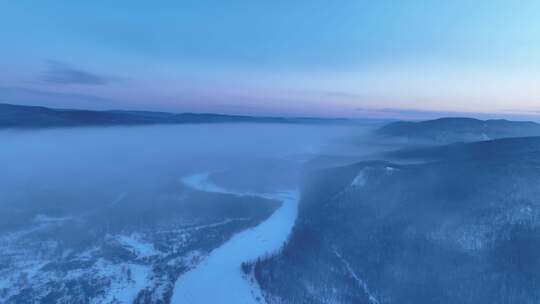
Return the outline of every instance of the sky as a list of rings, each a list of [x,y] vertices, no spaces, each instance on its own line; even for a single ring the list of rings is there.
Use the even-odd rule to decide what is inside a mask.
[[[208,112],[255,115],[410,118],[428,116],[465,115],[487,117],[540,118],[540,1],[462,0],[445,1],[439,0],[409,1],[320,0],[272,1],[235,0],[157,1],[0,0],[0,102],[65,108],[154,110],[177,112]]]

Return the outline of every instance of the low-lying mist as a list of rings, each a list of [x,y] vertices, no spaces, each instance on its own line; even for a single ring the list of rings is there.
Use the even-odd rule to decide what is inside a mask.
[[[2,171],[0,178],[0,226],[3,231],[23,226],[37,216],[62,217],[80,214],[111,204],[127,193],[138,196],[142,204],[152,204],[152,194],[177,185],[179,177],[199,172],[216,172],[238,167],[249,173],[249,185],[257,186],[254,180],[259,178],[266,183],[273,180],[272,173],[281,181],[279,187],[287,187],[287,177],[279,174],[288,174],[294,170],[285,173],[278,168],[286,168],[299,160],[304,160],[326,153],[335,153],[368,129],[359,125],[302,125],[268,124],[206,124],[198,125],[56,129],[33,131],[0,131],[0,160]],[[224,175],[227,184],[235,186],[235,178],[242,178],[237,173]],[[290,162],[275,165],[271,163],[281,160]]]

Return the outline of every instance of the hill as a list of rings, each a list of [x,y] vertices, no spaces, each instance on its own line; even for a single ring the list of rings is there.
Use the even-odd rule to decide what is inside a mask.
[[[368,303],[372,304],[477,303],[534,303],[540,301],[540,222],[540,186],[540,137],[502,139],[483,142],[457,144],[435,148],[408,150],[406,157],[422,158],[428,155],[431,161],[412,165],[400,165],[383,161],[363,162],[348,166],[322,170],[312,174],[304,187],[297,224],[288,244],[281,253],[255,265],[255,275],[265,293],[268,303]]]
[[[380,128],[376,132],[379,136],[398,138],[405,138],[412,141],[420,141],[442,143],[448,143],[462,141],[473,141],[494,139],[508,137],[513,137],[536,136],[540,135],[540,124],[532,122],[520,121],[496,120],[481,120],[470,118],[451,118],[453,117],[416,122],[407,122],[403,121],[391,123]]]

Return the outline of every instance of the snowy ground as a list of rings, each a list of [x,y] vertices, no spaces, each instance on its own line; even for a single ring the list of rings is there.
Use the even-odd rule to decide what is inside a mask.
[[[260,303],[264,300],[257,286],[254,286],[243,277],[241,270],[241,263],[254,260],[279,250],[287,239],[297,217],[297,206],[299,195],[297,191],[274,193],[257,193],[237,192],[225,189],[208,182],[208,174],[197,174],[182,180],[186,185],[203,191],[255,196],[282,201],[282,206],[266,221],[251,229],[238,233],[225,244],[211,252],[209,256],[195,268],[178,279],[175,286],[171,303],[203,304],[208,303],[233,303],[237,304],[250,303]]]
[[[8,233],[0,233],[0,303],[169,303],[177,278],[195,267],[216,248],[237,233],[255,225],[272,215],[279,206],[276,202],[252,197],[234,197],[230,195],[216,195],[215,192],[226,192],[219,189],[205,193],[198,191],[185,191],[183,186],[176,192],[161,191],[141,199],[153,203],[164,208],[170,216],[158,213],[150,217],[156,224],[150,227],[139,224],[128,210],[130,203],[146,212],[153,209],[139,206],[140,202],[132,200],[138,195],[134,194],[127,198],[124,192],[116,195],[114,200],[105,200],[103,209],[71,216],[53,216],[39,213],[32,217],[27,224]],[[97,224],[111,222],[115,219],[130,219],[124,228],[102,229]],[[215,214],[210,210],[224,203],[228,207],[221,213]],[[190,185],[197,181],[197,176],[188,178],[185,182]],[[115,211],[114,217],[108,214]],[[73,243],[72,238],[78,241]]]

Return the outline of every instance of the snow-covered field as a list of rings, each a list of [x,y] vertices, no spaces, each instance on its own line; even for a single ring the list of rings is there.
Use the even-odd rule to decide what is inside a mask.
[[[220,247],[211,252],[209,256],[195,268],[180,277],[176,283],[171,303],[191,303],[195,304],[216,303],[233,303],[237,304],[250,303],[260,303],[264,300],[258,287],[246,280],[241,270],[242,262],[252,261],[281,249],[287,239],[297,217],[297,207],[299,196],[297,191],[274,193],[260,193],[238,192],[222,188],[208,181],[208,173],[189,176],[182,181],[189,186],[202,191],[225,193],[237,195],[244,195],[255,196],[282,201],[282,206],[267,220],[255,227],[244,231],[237,234]]]
[[[93,230],[95,217],[109,219],[108,213],[115,210],[110,208],[107,199],[104,213],[85,213],[75,216],[52,216],[39,213],[26,225],[10,233],[0,234],[0,303],[40,303],[44,302],[67,303],[168,303],[178,277],[192,269],[215,248],[222,244],[237,232],[252,226],[269,217],[278,206],[275,202],[253,198],[235,197],[228,195],[217,195],[194,190],[199,194],[186,194],[182,191],[172,194],[166,192],[152,196],[155,204],[169,202],[167,212],[175,212],[170,221],[163,220],[161,225],[149,228],[132,221],[133,225],[124,229],[108,229],[99,234]],[[85,241],[90,234],[96,236],[79,246],[71,245],[65,231],[77,231],[72,235]],[[228,205],[223,214],[215,215],[205,209],[224,203]],[[196,215],[184,215],[186,210],[197,210],[193,205],[204,205]],[[121,210],[120,219],[128,217],[124,211],[125,206],[115,206]],[[194,204],[184,208],[173,208],[190,202]],[[250,208],[263,210],[256,213],[249,213]],[[224,196],[227,203],[221,201]],[[120,194],[122,199],[127,196]]]

